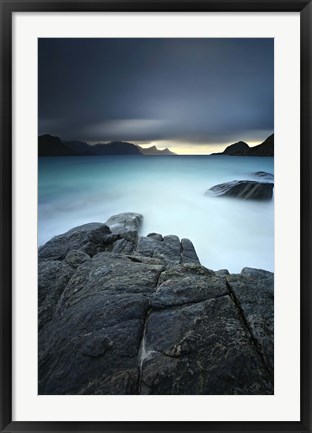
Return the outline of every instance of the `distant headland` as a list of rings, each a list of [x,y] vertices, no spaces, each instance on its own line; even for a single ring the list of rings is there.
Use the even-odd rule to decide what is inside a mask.
[[[246,143],[242,141],[240,141],[229,146],[221,153],[215,153],[212,155],[217,155],[240,156],[274,156],[274,134],[272,134],[263,142],[257,146],[251,147]]]
[[[159,150],[154,146],[147,148],[143,148],[135,144],[121,141],[115,141],[107,143],[100,143],[93,145],[91,145],[85,142],[77,141],[63,141],[58,137],[48,134],[38,136],[38,156],[89,156],[112,155],[150,155],[154,156],[163,155],[177,155],[166,148],[163,150]]]

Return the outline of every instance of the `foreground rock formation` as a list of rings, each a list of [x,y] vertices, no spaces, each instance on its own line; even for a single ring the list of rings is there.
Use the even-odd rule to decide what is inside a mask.
[[[267,271],[244,268],[241,274],[230,275],[225,269],[215,272],[200,265],[191,240],[152,233],[145,238],[137,235],[143,217],[138,214],[126,213],[110,218],[106,224],[96,223],[83,225],[52,239],[39,249],[39,394],[273,394],[273,274]]]

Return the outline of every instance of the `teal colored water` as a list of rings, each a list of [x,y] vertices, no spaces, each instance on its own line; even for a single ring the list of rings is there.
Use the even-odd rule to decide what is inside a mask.
[[[104,222],[114,214],[127,211],[141,213],[145,216],[141,234],[145,235],[151,232],[158,232],[164,234],[176,234],[181,238],[186,237],[192,240],[202,264],[213,270],[226,268],[233,272],[239,272],[246,266],[274,271],[274,200],[267,202],[248,201],[226,198],[207,197],[203,194],[211,187],[217,184],[237,179],[255,179],[252,173],[259,171],[265,171],[273,174],[274,166],[273,158],[260,157],[190,156],[176,157],[105,156],[101,157],[51,157],[39,158],[39,185],[38,230],[39,246],[55,235],[62,233],[75,226],[89,222]]]

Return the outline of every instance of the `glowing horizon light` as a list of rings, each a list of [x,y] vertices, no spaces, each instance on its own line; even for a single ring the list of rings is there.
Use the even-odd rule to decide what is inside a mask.
[[[137,142],[136,144],[145,149],[155,146],[159,150],[163,150],[167,148],[178,155],[209,155],[213,153],[221,153],[229,144],[216,145],[214,144],[198,145],[189,143],[185,143],[164,141],[153,141],[148,144],[141,144]]]
[[[158,141],[152,141],[148,143],[140,144],[140,142],[134,143],[144,149],[146,149],[155,146],[159,150],[168,149],[178,155],[210,155],[214,153],[221,153],[229,146],[235,143],[235,140],[226,143],[218,144],[194,144],[182,142],[172,141],[160,140]],[[252,148],[262,143],[265,139],[260,139],[256,141],[254,140],[239,140],[241,141],[245,141],[248,146]]]

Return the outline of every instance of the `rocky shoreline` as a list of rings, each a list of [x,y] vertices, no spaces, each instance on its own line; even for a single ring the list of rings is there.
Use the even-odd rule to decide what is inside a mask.
[[[201,265],[192,242],[173,235],[165,236],[153,232],[146,237],[138,236],[143,217],[135,213],[124,213],[112,217],[105,223],[85,224],[53,238],[39,249],[38,256],[39,394],[191,394],[219,395],[232,394],[274,394],[273,354],[274,314],[274,273],[245,267],[240,274],[231,274],[226,270],[213,271]]]

